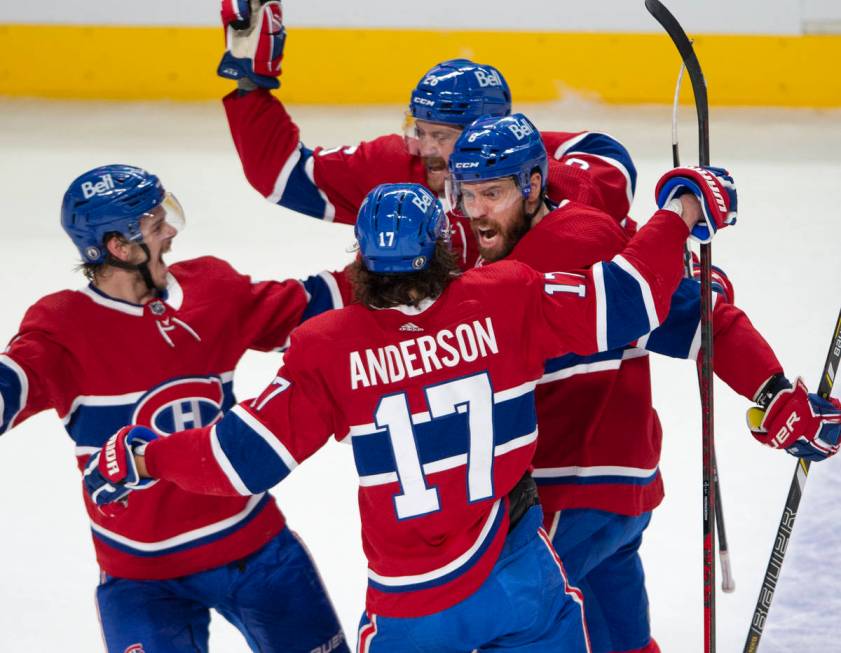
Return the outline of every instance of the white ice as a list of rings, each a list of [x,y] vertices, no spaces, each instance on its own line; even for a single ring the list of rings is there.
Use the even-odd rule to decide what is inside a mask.
[[[75,250],[59,228],[59,204],[66,186],[78,174],[96,165],[124,161],[157,171],[188,212],[188,229],[177,238],[172,258],[214,254],[259,278],[297,276],[340,265],[348,259],[352,230],[319,222],[265,203],[245,182],[219,104],[185,105],[0,101],[0,341],[12,336],[26,308],[43,294],[84,284],[75,269]],[[841,301],[841,275],[838,274],[839,190],[841,188],[841,112],[712,109],[711,154],[714,162],[733,169],[741,193],[738,227],[721,234],[714,244],[714,262],[727,270],[736,287],[736,300],[774,347],[790,376],[803,375],[812,388],[816,384]],[[102,650],[93,594],[98,577],[72,449],[54,412],[35,417],[0,439],[0,652]],[[654,365],[655,400],[666,432],[662,462],[668,497],[656,511],[642,549],[647,571],[653,631],[666,653],[702,651],[701,446],[699,401],[694,364],[658,359]],[[716,384],[716,442],[737,593],[718,596],[718,650],[740,652],[795,463],[787,454],[760,447],[745,430],[744,411],[750,405],[723,384]],[[329,445],[276,490],[290,523],[300,532],[316,557],[346,631],[352,641],[362,606],[365,576],[355,501],[355,475],[347,447]],[[810,539],[836,537],[822,546],[811,565],[781,582],[787,612],[810,626],[806,628],[769,628],[780,650],[828,650],[838,644],[838,488],[818,486],[818,472],[838,471],[838,465],[815,468],[790,556]],[[611,107],[571,102],[525,108],[541,129],[609,131],[629,146],[641,174],[633,214],[645,220],[653,211],[652,191],[659,174],[670,166],[670,107]],[[402,107],[291,108],[307,145],[343,145],[398,129]],[[247,355],[237,372],[237,393],[243,399],[256,392],[273,377],[278,361],[273,355]],[[240,636],[218,616],[212,622],[211,647],[215,652],[246,651]],[[684,106],[681,111],[682,154],[686,163],[697,159],[694,110]]]

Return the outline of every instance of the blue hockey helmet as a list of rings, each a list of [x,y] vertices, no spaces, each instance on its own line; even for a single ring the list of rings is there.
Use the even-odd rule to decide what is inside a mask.
[[[368,193],[360,208],[355,227],[355,232],[363,262],[368,270],[378,273],[394,273],[417,272],[427,268],[435,250],[438,239],[447,236],[447,218],[440,202],[431,191],[419,184],[409,183],[395,184],[381,184]]]
[[[176,217],[183,226],[183,212],[175,197],[166,192],[157,176],[137,167],[117,163],[96,168],[85,173],[73,181],[64,195],[61,211],[61,224],[77,248],[85,264],[98,264],[105,261],[107,252],[104,246],[105,236],[110,233],[117,233],[130,242],[142,242],[141,219],[159,206],[164,205],[169,219]]]
[[[518,113],[504,117],[482,117],[464,130],[455,144],[448,163],[450,175],[448,189],[451,206],[458,206],[461,193],[460,186],[465,183],[486,181],[506,177],[514,177],[523,197],[528,198],[531,192],[531,175],[537,169],[542,175],[541,190],[545,190],[548,170],[548,157],[538,129],[522,114]]]
[[[489,65],[478,64],[466,59],[452,59],[438,64],[426,73],[412,92],[409,109],[412,119],[459,125],[465,127],[483,115],[505,116],[511,114],[511,96],[508,84],[497,69]]]

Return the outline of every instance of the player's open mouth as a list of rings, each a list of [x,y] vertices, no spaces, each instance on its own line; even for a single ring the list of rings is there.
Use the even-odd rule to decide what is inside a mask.
[[[424,163],[425,167],[428,172],[442,172],[447,169],[447,165],[445,161],[441,158],[437,157],[431,157],[429,158],[424,158]]]
[[[491,247],[496,241],[499,234],[498,229],[487,227],[482,228],[477,228],[476,231],[480,247],[485,248]]]

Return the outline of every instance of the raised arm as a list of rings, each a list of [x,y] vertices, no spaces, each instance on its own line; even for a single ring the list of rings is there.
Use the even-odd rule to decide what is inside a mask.
[[[544,340],[555,348],[545,353],[547,359],[570,351],[584,355],[624,346],[658,327],[668,314],[672,296],[682,277],[683,246],[690,229],[697,229],[700,224],[711,225],[709,233],[735,222],[736,198],[732,180],[723,170],[721,175],[710,170],[694,170],[677,168],[664,175],[659,186],[668,185],[673,192],[657,194],[662,207],[640,232],[634,236],[622,252],[610,260],[593,265],[591,269],[574,273],[545,273],[545,298],[540,304],[549,328]],[[562,340],[566,338],[573,344],[564,351]],[[572,297],[558,300],[555,295]]]
[[[223,3],[223,21],[226,27],[227,49],[218,70],[221,76],[238,80],[238,89],[225,96],[223,102],[232,137],[246,177],[250,184],[271,202],[312,217],[353,225],[360,205],[366,193],[379,183],[410,180],[423,174],[422,163],[411,158],[401,136],[392,135],[357,144],[327,149],[321,147],[309,148],[301,140],[300,131],[280,100],[268,91],[278,87],[285,35],[279,2],[273,1],[261,4],[255,0],[231,0]]]

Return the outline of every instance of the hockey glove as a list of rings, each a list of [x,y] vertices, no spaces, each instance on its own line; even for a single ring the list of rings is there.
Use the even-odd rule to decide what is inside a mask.
[[[279,78],[286,34],[282,19],[282,8],[279,0],[223,0],[221,14],[226,37],[226,50],[217,70],[217,74],[222,77],[235,80],[248,79],[259,87],[272,89],[280,87]]]
[[[715,266],[711,266],[711,286],[713,291],[719,293],[724,300],[729,304],[733,304],[735,295],[733,285],[724,271],[720,268]],[[700,282],[701,276],[701,265],[697,256],[693,251],[692,256],[692,275],[695,280]]]
[[[691,233],[691,237],[702,243],[710,243],[717,230],[736,223],[737,213],[737,193],[733,179],[725,169],[713,167],[677,167],[663,175],[657,185],[655,195],[658,207],[663,208],[674,198],[686,193],[694,194],[701,204],[705,220],[701,223],[696,224]]]
[[[101,449],[90,457],[84,471],[84,481],[86,489],[95,504],[104,505],[125,499],[131,491],[145,489],[155,484],[158,479],[141,479],[133,456],[142,454],[147,444],[159,437],[147,428],[139,426],[127,426],[122,428],[109,438]]]
[[[782,448],[792,455],[812,461],[821,461],[838,452],[841,435],[841,402],[835,399],[826,400],[816,394],[809,393],[802,379],[798,378],[793,388],[784,389],[777,393],[765,410],[756,406],[747,411],[748,425],[754,437],[763,444],[776,448]]]

